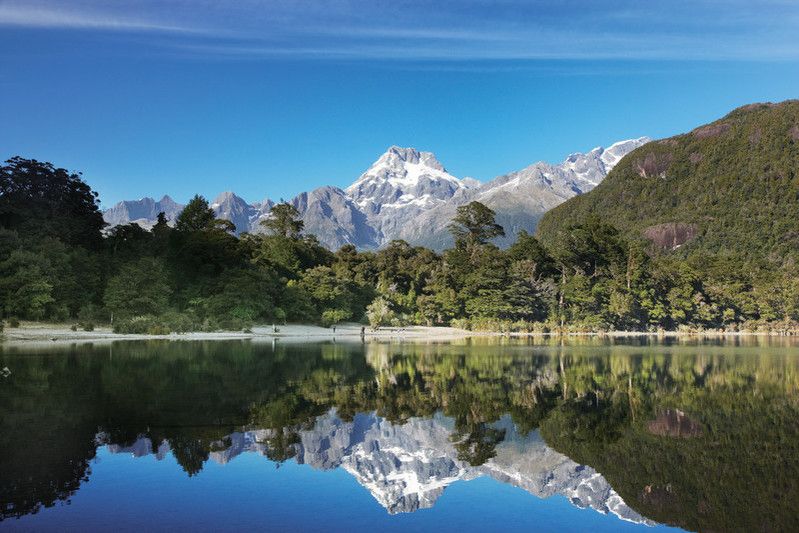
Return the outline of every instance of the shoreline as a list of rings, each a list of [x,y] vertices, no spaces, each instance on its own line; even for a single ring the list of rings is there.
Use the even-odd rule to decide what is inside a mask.
[[[667,331],[649,332],[627,331],[593,332],[507,332],[473,331],[449,327],[431,326],[384,327],[374,331],[367,327],[363,335],[359,324],[345,324],[337,326],[335,330],[314,325],[292,324],[278,326],[276,333],[271,326],[256,326],[249,332],[238,332],[230,331],[173,333],[166,335],[126,334],[113,333],[110,327],[99,327],[92,331],[72,331],[69,324],[29,323],[13,328],[6,328],[2,335],[0,345],[11,345],[68,343],[114,341],[165,340],[175,341],[274,340],[309,341],[339,340],[346,341],[371,340],[404,340],[441,341],[470,338],[589,338],[632,338],[636,337],[671,338],[710,338],[761,337],[788,338],[799,337],[799,332],[749,331]]]

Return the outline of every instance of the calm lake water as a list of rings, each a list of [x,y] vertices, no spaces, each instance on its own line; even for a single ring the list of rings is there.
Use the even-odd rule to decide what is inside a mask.
[[[726,531],[795,531],[799,522],[799,348],[794,340],[749,338],[721,342],[629,340],[533,341],[464,340],[446,343],[394,343],[180,342],[156,341],[64,346],[0,347],[0,369],[7,366],[11,374],[0,378],[0,530],[187,530],[444,531],[528,530],[549,531],[707,530]]]

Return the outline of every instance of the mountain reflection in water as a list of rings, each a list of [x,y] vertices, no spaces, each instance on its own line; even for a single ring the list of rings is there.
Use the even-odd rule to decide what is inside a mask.
[[[432,507],[447,486],[458,480],[469,480],[484,475],[521,488],[540,498],[563,494],[577,507],[591,508],[602,513],[611,512],[621,518],[635,522],[650,523],[628,507],[600,474],[590,467],[581,466],[547,446],[535,430],[525,436],[517,434],[512,420],[507,415],[491,426],[505,433],[503,440],[496,445],[495,456],[482,465],[474,466],[461,460],[451,439],[454,421],[444,416],[436,415],[430,418],[412,418],[401,424],[395,424],[372,413],[357,414],[351,422],[344,421],[332,411],[316,419],[313,428],[298,431],[298,441],[292,446],[294,459],[299,463],[323,470],[342,468],[355,477],[389,513],[409,512]],[[245,452],[255,452],[268,456],[268,441],[274,437],[275,430],[265,429],[233,433],[213,444],[208,459],[223,465]],[[110,453],[130,453],[136,457],[154,454],[162,460],[170,450],[169,441],[163,440],[155,449],[149,438],[143,436],[130,446],[109,445]]]
[[[452,343],[296,344],[244,342],[137,342],[59,347],[2,348],[0,364],[13,372],[0,382],[0,507],[1,518],[23,517],[73,498],[92,478],[93,459],[102,445],[110,452],[162,458],[171,454],[189,476],[199,475],[208,461],[225,464],[244,452],[261,453],[274,462],[292,461],[322,470],[344,469],[391,514],[433,507],[445,488],[456,481],[485,476],[520,488],[540,498],[563,495],[573,504],[643,524],[665,523],[693,530],[790,530],[799,520],[799,363],[794,342],[782,339],[752,339],[727,342],[573,341],[565,346],[555,340],[503,341],[476,339]]]

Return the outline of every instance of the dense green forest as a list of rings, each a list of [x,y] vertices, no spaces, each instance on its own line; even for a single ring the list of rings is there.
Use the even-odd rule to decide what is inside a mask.
[[[277,204],[263,224],[264,233],[233,236],[231,222],[216,219],[205,198],[195,196],[172,225],[162,215],[150,231],[133,224],[105,229],[96,193],[78,175],[39,161],[13,158],[0,168],[0,309],[9,324],[19,319],[69,321],[89,330],[99,323],[111,323],[115,331],[156,334],[196,330],[245,329],[257,323],[309,322],[330,325],[345,321],[359,321],[375,326],[425,324],[502,331],[581,331],[704,328],[792,329],[799,317],[799,266],[788,257],[740,255],[733,250],[714,253],[700,250],[690,254],[659,250],[607,223],[621,221],[615,217],[586,216],[541,240],[523,232],[506,251],[492,244],[491,239],[504,234],[490,209],[477,202],[459,207],[450,227],[457,245],[441,254],[397,240],[379,251],[362,252],[349,245],[334,252],[323,248],[314,236],[305,234],[296,210],[287,203]],[[619,166],[630,166],[629,155]]]

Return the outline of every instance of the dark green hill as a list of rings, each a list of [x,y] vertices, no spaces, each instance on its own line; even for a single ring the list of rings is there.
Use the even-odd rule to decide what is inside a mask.
[[[649,143],[628,154],[593,191],[569,200],[546,214],[538,227],[538,235],[545,242],[552,241],[559,232],[593,215],[617,227],[629,237],[648,239],[655,248],[666,250],[678,249],[687,254],[701,251],[728,253],[751,259],[769,259],[780,263],[790,256],[799,255],[799,99],[775,104],[753,104],[738,108],[720,120],[681,135]]]

